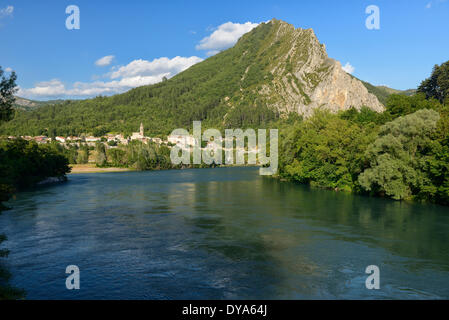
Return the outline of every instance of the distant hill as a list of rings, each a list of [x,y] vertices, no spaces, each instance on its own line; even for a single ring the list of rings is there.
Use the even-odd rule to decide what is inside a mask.
[[[374,94],[379,100],[381,103],[385,105],[388,97],[392,94],[403,94],[409,96],[410,96],[416,93],[416,89],[402,90],[393,89],[386,86],[375,86],[367,82],[360,80],[364,85],[370,93]]]
[[[42,101],[32,100],[24,98],[18,97],[16,95],[15,100],[14,107],[18,109],[27,110],[31,110],[40,107],[44,106],[49,105],[59,104],[64,102],[64,100],[54,100]]]
[[[319,42],[312,29],[296,29],[288,23],[274,19],[268,23],[264,23],[241,37],[235,46],[207,59],[170,79],[157,84],[133,89],[123,94],[80,101],[65,101],[41,106],[37,103],[25,101],[28,111],[22,111],[11,121],[0,128],[0,134],[50,134],[67,135],[84,133],[117,131],[127,133],[134,132],[143,121],[148,134],[166,134],[179,127],[189,128],[194,120],[202,120],[205,126],[242,128],[263,126],[287,114],[293,113],[308,116],[318,107],[336,111],[365,106],[379,112],[385,109],[379,99],[386,90],[370,87],[343,71],[339,62],[328,57],[324,45]]]

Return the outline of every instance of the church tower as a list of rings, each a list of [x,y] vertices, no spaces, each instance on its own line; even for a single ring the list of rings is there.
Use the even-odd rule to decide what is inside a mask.
[[[140,128],[140,134],[143,138],[144,134],[144,128],[143,123],[141,123]]]

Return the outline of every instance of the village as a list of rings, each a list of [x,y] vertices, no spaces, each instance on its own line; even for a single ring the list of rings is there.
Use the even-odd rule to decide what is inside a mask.
[[[107,134],[101,137],[89,136],[57,136],[53,138],[44,135],[38,136],[22,136],[18,137],[14,136],[8,136],[9,141],[19,138],[29,141],[34,141],[39,144],[51,143],[52,141],[56,141],[64,146],[73,145],[79,146],[85,144],[91,147],[95,147],[97,143],[103,143],[106,148],[117,148],[118,145],[127,145],[132,141],[139,141],[146,144],[151,143],[151,142],[160,145],[165,145],[171,147],[177,145],[184,149],[192,147],[196,145],[196,141],[192,136],[172,135],[168,136],[166,140],[164,140],[158,137],[151,137],[145,136],[143,123],[142,125],[141,123],[139,132],[134,132],[129,137],[125,137],[124,134]]]
[[[29,141],[34,141],[39,144],[46,144],[54,141],[65,147],[75,146],[79,147],[86,144],[89,147],[95,147],[99,144],[104,144],[106,149],[112,149],[117,148],[121,145],[127,145],[133,141],[139,141],[145,144],[153,143],[160,146],[164,145],[170,148],[177,146],[182,149],[191,151],[189,150],[199,145],[201,150],[210,149],[215,149],[220,148],[224,150],[232,150],[226,148],[222,145],[217,144],[215,141],[200,142],[191,135],[182,135],[172,134],[168,136],[166,140],[156,137],[151,137],[145,136],[143,123],[140,124],[139,132],[133,132],[130,136],[126,137],[123,133],[117,134],[106,134],[103,136],[98,137],[92,136],[57,136],[53,138],[44,135],[38,136],[22,136],[18,137],[14,136],[8,136],[7,139],[12,140],[19,138]],[[256,154],[258,150],[257,146],[250,147],[242,148],[237,147],[234,149],[250,154]],[[225,137],[222,142],[224,143],[229,139],[233,140],[233,137]]]

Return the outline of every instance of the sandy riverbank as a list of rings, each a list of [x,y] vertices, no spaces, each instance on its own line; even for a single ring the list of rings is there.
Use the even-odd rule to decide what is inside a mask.
[[[118,168],[114,167],[106,168],[100,168],[95,166],[97,165],[93,164],[78,164],[74,165],[69,165],[72,169],[70,174],[92,173],[96,173],[115,172],[121,172],[132,171],[132,169],[128,168]]]

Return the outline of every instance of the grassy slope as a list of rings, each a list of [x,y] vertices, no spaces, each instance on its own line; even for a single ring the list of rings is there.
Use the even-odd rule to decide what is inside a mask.
[[[404,94],[408,96],[412,95],[417,91],[413,89],[406,90],[404,91],[394,89],[384,86],[375,86],[369,83],[359,79],[364,85],[370,93],[374,94],[379,100],[381,103],[385,105],[388,98],[391,94]]]

